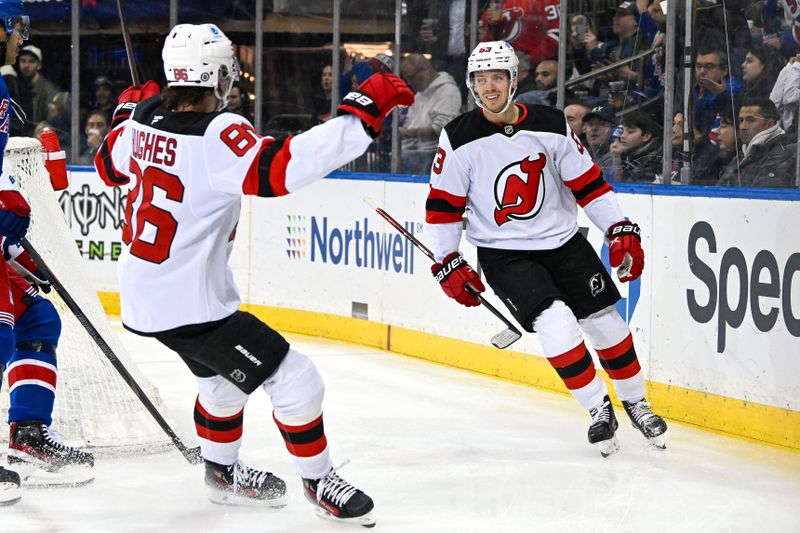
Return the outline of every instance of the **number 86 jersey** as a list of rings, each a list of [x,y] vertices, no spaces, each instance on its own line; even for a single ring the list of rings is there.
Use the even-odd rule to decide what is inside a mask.
[[[122,321],[127,328],[140,333],[153,334],[189,324],[197,324],[223,319],[238,310],[240,298],[227,262],[234,241],[242,194],[270,197],[284,195],[318,179],[362,154],[372,141],[356,116],[342,116],[299,135],[278,140],[259,136],[247,120],[233,113],[170,112],[161,105],[160,95],[136,104],[121,104],[117,111],[116,126],[104,141],[95,159],[95,166],[106,185],[128,187],[122,238],[125,245],[119,263]]]

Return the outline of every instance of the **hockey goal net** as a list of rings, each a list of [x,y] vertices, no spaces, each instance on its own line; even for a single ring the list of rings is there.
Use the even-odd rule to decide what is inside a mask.
[[[107,358],[56,292],[52,291],[44,296],[54,303],[62,321],[62,332],[57,351],[58,373],[53,425],[69,444],[112,455],[165,450],[171,443],[111,364]],[[156,388],[138,370],[115,333],[92,286],[91,279],[68,226],[45,167],[41,144],[33,138],[10,138],[5,153],[2,170],[14,177],[32,209],[31,223],[27,238],[49,266],[136,381],[163,415],[164,406]],[[6,421],[9,398],[5,382],[0,402],[1,417]],[[7,443],[7,431],[1,431],[2,439]]]

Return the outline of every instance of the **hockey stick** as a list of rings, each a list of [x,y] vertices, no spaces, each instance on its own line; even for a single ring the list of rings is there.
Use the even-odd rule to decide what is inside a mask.
[[[49,266],[28,240],[24,238],[19,243],[46,277],[59,295],[119,374],[176,447],[190,464],[198,464],[203,461],[199,447],[193,448],[187,448],[179,437],[171,427],[119,359],[108,344]]]
[[[501,313],[492,305],[475,289],[470,284],[466,284],[467,290],[486,308],[506,325],[507,329],[498,333],[492,337],[490,341],[493,346],[502,349],[506,348],[521,338],[521,332]],[[371,199],[365,197],[363,200],[400,233],[428,257],[434,262],[436,262],[433,252],[427,247],[383,209],[375,205]]]
[[[127,56],[132,78],[133,85],[138,87],[140,84],[140,80],[134,57],[134,52],[127,23],[124,7],[124,0],[117,0],[117,2],[122,32]]]

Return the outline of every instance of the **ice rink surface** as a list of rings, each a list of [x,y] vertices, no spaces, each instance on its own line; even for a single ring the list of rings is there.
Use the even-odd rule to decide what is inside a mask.
[[[539,532],[800,532],[800,455],[671,423],[667,451],[650,449],[619,408],[621,453],[604,460],[585,440],[589,417],[574,399],[382,351],[333,341],[289,335],[291,344],[314,359],[326,382],[325,425],[335,464],[352,459],[339,473],[375,499],[376,532],[428,533]],[[289,505],[279,510],[217,506],[206,500],[202,466],[191,466],[176,452],[120,459],[98,458],[95,483],[84,488],[23,491],[23,502],[0,510],[0,532],[272,532],[367,531],[358,526],[335,524],[318,519],[303,496],[300,481],[293,471],[265,394],[259,389],[246,408],[242,457],[249,466],[268,469],[288,481]],[[177,357],[154,341],[120,333],[144,373],[158,386],[177,430],[193,445],[192,411],[195,395],[193,378]]]

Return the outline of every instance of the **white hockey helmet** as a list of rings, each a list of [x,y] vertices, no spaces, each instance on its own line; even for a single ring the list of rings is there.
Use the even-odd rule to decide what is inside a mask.
[[[234,53],[233,44],[215,24],[181,24],[174,27],[167,38],[162,51],[162,56],[168,87],[208,87],[214,89],[214,94],[219,100],[218,110],[222,110],[227,104],[227,98],[233,84],[239,77],[239,65]]]
[[[474,81],[474,73],[483,71],[496,70],[504,70],[509,73],[510,87],[507,104],[498,114],[505,112],[513,100],[516,89],[517,74],[519,61],[512,46],[504,41],[491,41],[479,43],[469,56],[467,68],[466,83],[478,107],[484,108],[475,88]]]

